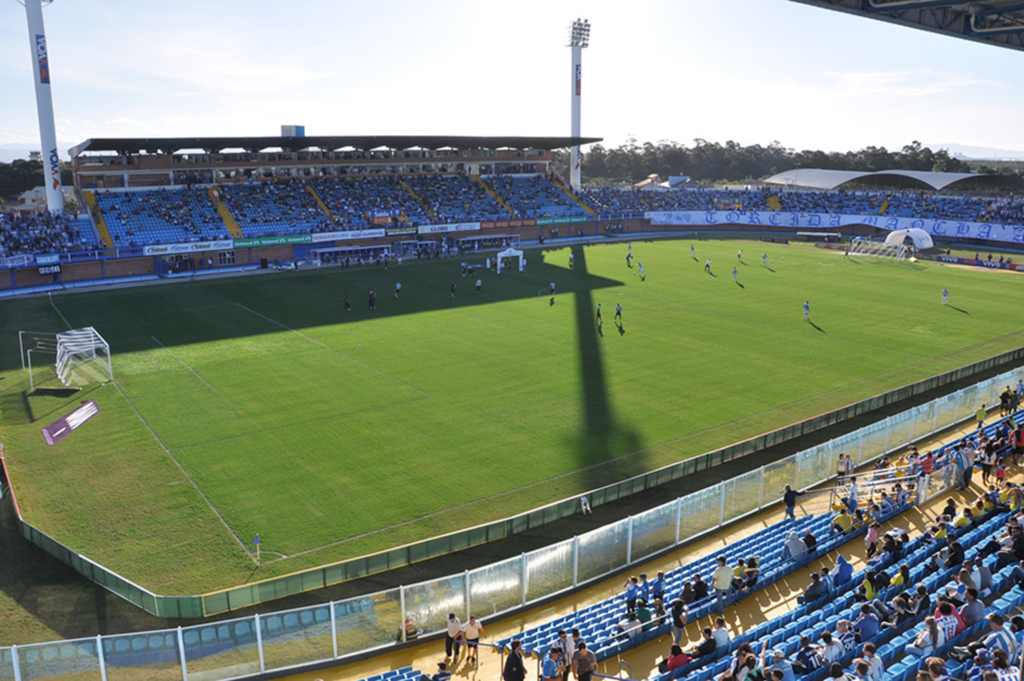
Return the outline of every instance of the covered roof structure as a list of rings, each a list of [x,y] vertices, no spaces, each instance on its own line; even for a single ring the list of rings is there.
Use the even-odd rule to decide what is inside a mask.
[[[827,190],[833,190],[847,184],[866,185],[878,187],[898,187],[911,189],[940,191],[948,188],[964,191],[1011,189],[1024,189],[1024,180],[1014,175],[935,172],[903,170],[888,170],[872,172],[846,171],[822,169],[793,169],[775,175],[764,181],[768,184]]]
[[[252,153],[278,148],[292,152],[313,149],[328,151],[343,149],[367,150],[378,149],[390,149],[401,150],[415,148],[434,150],[439,149],[537,149],[550,150],[600,142],[601,138],[568,137],[462,136],[299,136],[283,137],[188,137],[166,138],[111,138],[89,139],[69,149],[70,156],[75,157],[85,152],[112,152],[120,154],[155,153],[170,154],[183,150],[202,150],[208,153],[218,153],[226,149],[243,149]]]
[[[1024,50],[1024,3],[1016,0],[792,0],[805,4],[847,13],[949,36],[1016,50]]]

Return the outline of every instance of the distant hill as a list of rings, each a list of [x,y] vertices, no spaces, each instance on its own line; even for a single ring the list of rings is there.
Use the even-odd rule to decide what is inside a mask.
[[[1024,151],[1018,150],[1003,149],[946,143],[936,143],[927,145],[934,149],[944,148],[948,150],[951,156],[962,159],[987,160],[1024,160]]]

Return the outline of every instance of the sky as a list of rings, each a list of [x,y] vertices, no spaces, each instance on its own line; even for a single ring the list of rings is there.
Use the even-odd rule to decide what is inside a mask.
[[[669,140],[691,145],[696,139],[766,145],[776,140],[791,149],[856,150],[872,144],[896,150],[916,139],[935,148],[954,145],[1024,152],[1023,52],[995,48],[781,0],[649,0],[636,6],[619,0],[494,2],[453,0],[371,2],[343,0],[221,0],[217,1],[57,0],[44,9],[58,141],[63,157],[70,145],[97,137],[278,135],[282,124],[305,125],[307,135],[568,135],[570,131],[570,51],[566,46],[568,25],[579,16],[592,22],[591,45],[583,51],[582,135],[604,138],[606,146],[617,146],[632,137],[640,142]],[[16,1],[4,0],[0,10],[0,148],[38,148],[38,128],[25,9]]]

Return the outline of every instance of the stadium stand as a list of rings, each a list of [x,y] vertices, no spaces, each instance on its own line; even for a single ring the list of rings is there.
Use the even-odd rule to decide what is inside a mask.
[[[39,215],[12,213],[0,213],[0,257],[28,254],[49,253],[64,253],[88,250],[98,247],[98,240],[91,230],[83,231],[83,227],[87,225],[86,221],[74,220],[68,215],[44,213]]]
[[[393,176],[358,178],[327,178],[315,180],[313,184],[315,190],[330,210],[336,226],[342,229],[361,229],[373,226],[375,220],[398,219],[414,224],[428,224],[430,219],[424,208],[403,184],[401,179]]]
[[[98,206],[104,217],[113,242],[112,246],[131,247],[170,243],[178,243],[230,238],[228,231],[205,189],[197,187],[192,189],[185,188],[116,193],[106,192],[96,195]]]
[[[509,219],[509,215],[483,188],[480,184],[463,175],[420,175],[408,177],[406,181],[433,213],[438,222],[450,222],[500,220]]]
[[[482,179],[511,206],[518,216],[532,218],[562,216],[586,216],[585,211],[567,194],[544,175],[489,175]]]
[[[330,231],[332,227],[316,200],[301,180],[269,181],[249,184],[225,185],[219,187],[220,195],[239,225],[244,236],[249,237]]]
[[[1011,545],[1003,527],[1024,519],[1024,495],[1013,494],[1010,485],[982,495],[972,507],[976,517],[960,527],[944,513],[931,529],[911,539],[903,532],[890,532],[890,546],[841,584],[832,584],[825,596],[742,632],[713,652],[686,663],[672,671],[651,675],[651,681],[728,679],[730,672],[748,649],[780,651],[782,660],[792,660],[801,646],[801,635],[816,644],[827,631],[840,641],[839,621],[855,622],[865,602],[874,617],[885,624],[875,634],[855,643],[846,638],[841,663],[856,679],[857,645],[872,643],[882,664],[889,667],[885,679],[912,680],[927,660],[907,651],[925,625],[924,620],[941,597],[963,602],[968,580],[958,576],[964,561],[979,561],[993,576],[984,613],[1000,613],[1009,622],[1011,610],[1024,602],[1024,569],[1017,566],[1018,555],[1007,556],[1007,552],[1024,553],[1024,540]],[[809,516],[776,524],[731,545],[723,551],[672,571],[665,578],[666,608],[671,608],[667,599],[690,592],[681,586],[699,573],[710,585],[717,555],[726,556],[727,565],[742,557],[759,556],[757,580],[751,591],[767,585],[838,548],[867,529],[867,522],[838,535],[827,535],[830,518]],[[625,636],[616,624],[628,607],[623,594],[497,642],[507,647],[513,639],[522,641],[523,649],[542,656],[559,643],[558,630],[577,629],[599,659],[605,659],[671,632],[671,615],[655,619],[632,637]],[[998,460],[1012,454],[1008,436],[1009,421],[1019,422],[1024,412],[1018,412],[974,434],[978,444],[987,438]],[[809,531],[819,539],[816,546],[794,560],[783,558],[781,547],[784,534]],[[977,637],[986,627],[997,628],[980,618],[937,647],[931,655],[943,655]],[[874,479],[873,492],[892,482],[897,471],[915,473],[904,458],[893,467],[880,466],[866,476]],[[928,605],[900,614],[893,601],[921,585],[928,596]],[[715,613],[714,597],[687,604],[690,621]],[[936,469],[954,465],[955,442],[933,451]],[[974,660],[957,661],[944,662],[948,675],[966,679]],[[829,673],[829,665],[822,665],[811,673],[793,675],[802,681],[819,681]],[[1018,652],[1024,648],[1024,620],[1014,632]],[[874,521],[897,517],[908,508],[906,503]],[[928,560],[933,554],[943,556],[934,566]],[[898,585],[889,582],[890,575],[901,580]],[[763,678],[771,678],[769,665]],[[838,571],[827,578],[839,579]],[[964,550],[957,553],[954,542]]]

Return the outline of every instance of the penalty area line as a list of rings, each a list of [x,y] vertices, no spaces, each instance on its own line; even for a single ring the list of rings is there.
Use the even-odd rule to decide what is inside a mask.
[[[318,345],[345,358],[423,395],[427,398],[434,398],[430,394],[405,382],[400,379],[357,359],[350,355],[309,336],[278,321],[249,308],[239,303],[234,303],[240,308],[304,339],[310,342]],[[361,347],[361,338],[358,347]]]

